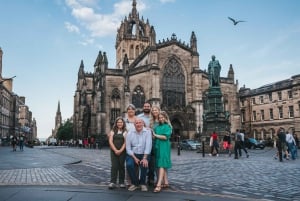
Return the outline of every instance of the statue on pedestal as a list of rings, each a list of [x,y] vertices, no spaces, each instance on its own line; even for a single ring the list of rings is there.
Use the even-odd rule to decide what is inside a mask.
[[[212,54],[212,59],[209,63],[208,67],[209,81],[210,87],[219,87],[220,85],[220,76],[221,66],[218,60],[215,60],[215,56],[213,55]]]

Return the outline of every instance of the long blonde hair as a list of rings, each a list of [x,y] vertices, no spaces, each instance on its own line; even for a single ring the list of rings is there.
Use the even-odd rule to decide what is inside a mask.
[[[172,129],[172,126],[168,115],[166,111],[161,111],[160,114],[161,115],[165,118],[165,121],[168,125],[169,123],[169,125]]]
[[[158,120],[158,116],[157,115],[157,119],[156,120],[155,118],[152,112],[153,112],[153,109],[157,109],[158,110],[158,114],[159,115],[161,111],[159,106],[157,106],[155,105],[151,107],[151,109],[150,114],[151,112],[150,119],[150,125],[149,123],[150,128],[153,128],[154,126],[155,120],[159,121]]]

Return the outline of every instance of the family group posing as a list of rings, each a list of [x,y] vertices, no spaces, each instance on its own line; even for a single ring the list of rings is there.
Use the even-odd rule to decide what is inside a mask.
[[[167,171],[172,166],[171,161],[171,148],[170,139],[172,132],[172,127],[168,116],[165,111],[161,111],[159,107],[155,106],[151,107],[150,103],[146,102],[143,107],[143,113],[137,116],[135,106],[131,104],[127,107],[127,113],[125,118],[121,117],[116,118],[112,129],[108,135],[110,148],[111,148],[111,180],[109,185],[109,189],[113,189],[118,186],[121,188],[126,188],[125,179],[129,184],[128,190],[133,191],[139,188],[143,191],[148,191],[147,185],[155,185],[154,192],[156,193],[169,186]]]

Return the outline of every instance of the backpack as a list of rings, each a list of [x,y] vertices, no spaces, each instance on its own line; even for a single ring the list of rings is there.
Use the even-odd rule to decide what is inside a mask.
[[[237,136],[237,141],[242,141],[242,137],[240,133],[238,133]]]

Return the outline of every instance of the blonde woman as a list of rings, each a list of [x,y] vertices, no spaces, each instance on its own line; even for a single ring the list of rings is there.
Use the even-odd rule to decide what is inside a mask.
[[[153,137],[152,145],[152,149],[151,151],[149,164],[148,175],[148,179],[147,181],[149,186],[153,185],[154,187],[155,181],[155,146],[154,148],[155,142],[155,138]],[[152,106],[151,110],[150,121],[150,127],[152,130],[157,126],[159,125],[159,121],[158,117],[160,112],[160,108],[157,106]]]
[[[167,174],[167,170],[172,167],[171,160],[171,148],[170,139],[172,132],[172,127],[168,116],[166,112],[165,111],[161,111],[158,117],[159,119],[159,125],[154,128],[153,136],[155,137],[155,154],[156,168],[158,168],[158,179],[156,187],[154,190],[155,194],[156,193],[161,191],[161,188],[168,187],[169,187],[169,184]]]

